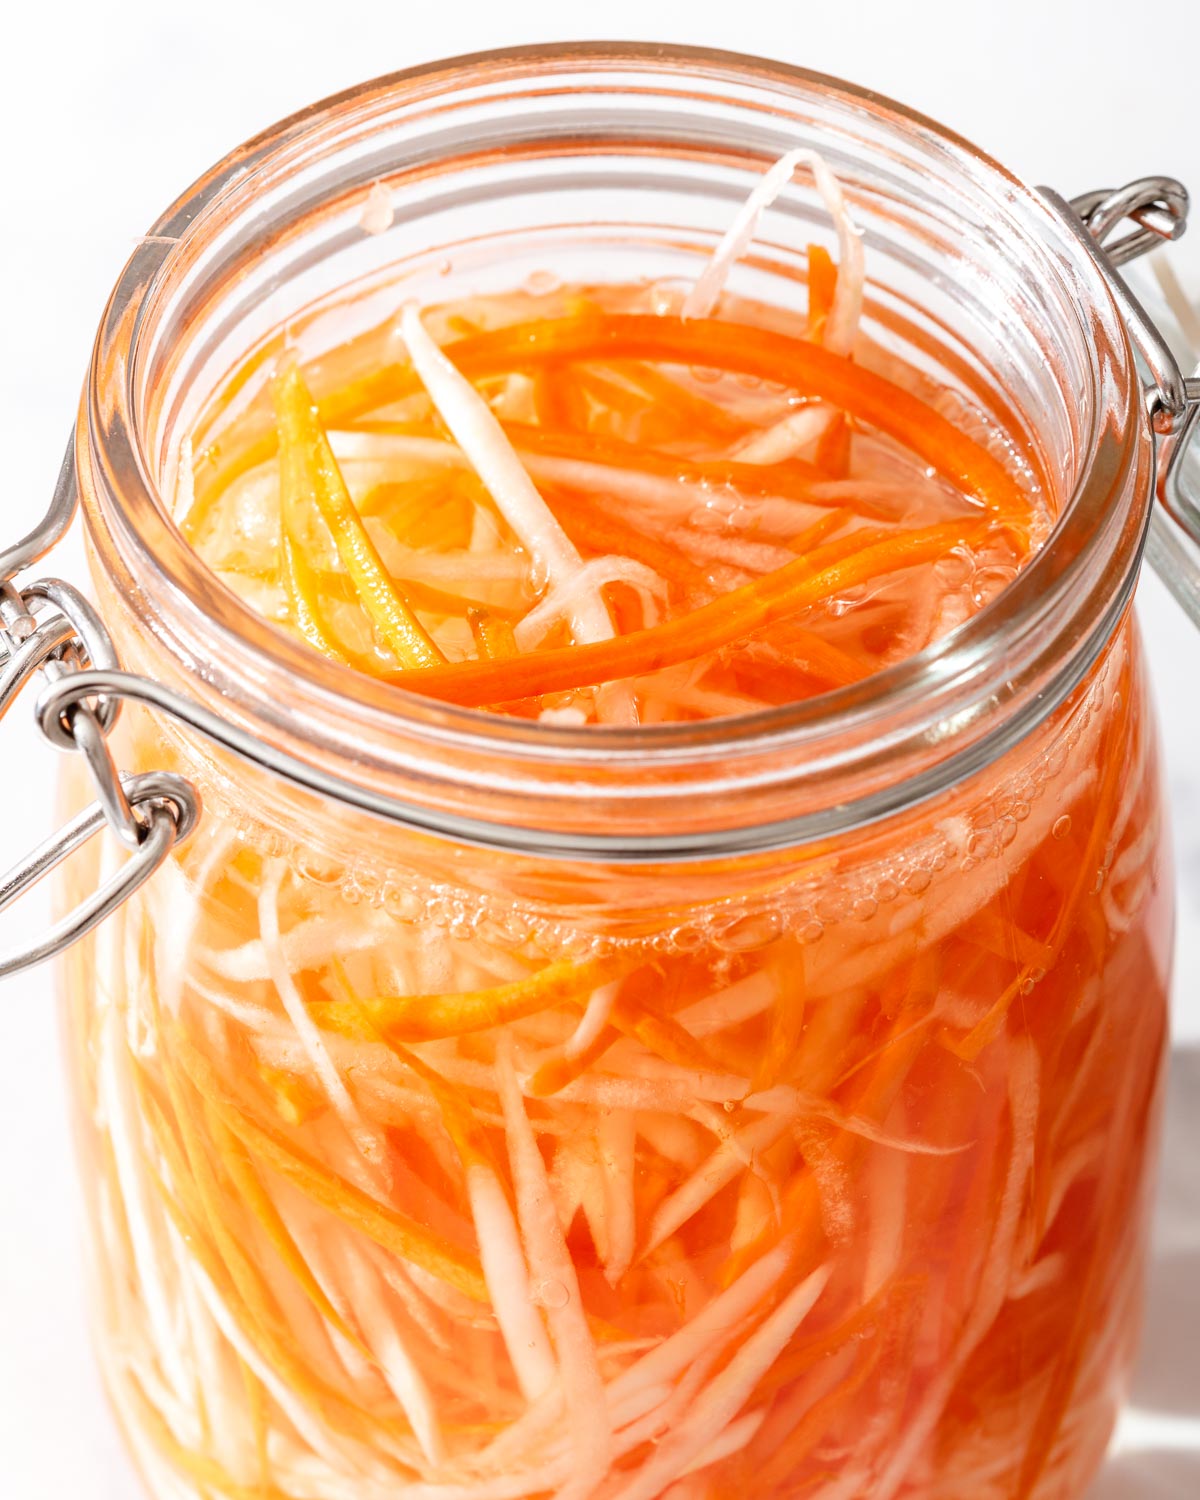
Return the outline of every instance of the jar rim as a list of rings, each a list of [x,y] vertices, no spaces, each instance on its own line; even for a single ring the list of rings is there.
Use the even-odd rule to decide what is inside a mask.
[[[535,791],[540,766],[571,766],[584,776],[619,761],[627,798],[636,779],[714,768],[704,792],[749,791],[813,766],[839,735],[852,749],[827,753],[831,771],[914,744],[942,743],[946,753],[920,773],[785,819],[742,811],[735,826],[698,832],[583,834],[565,841],[565,853],[674,858],[779,847],[860,826],[935,794],[994,760],[1057,706],[1084,676],[1123,616],[1134,586],[1151,495],[1150,436],[1125,326],[1102,278],[1036,192],[954,132],[909,108],[841,80],[773,61],[705,48],[634,43],[575,42],[478,52],[385,75],[311,105],[238,146],[188,189],[151,227],[122,273],[101,322],[80,412],[81,472],[90,472],[99,498],[87,508],[102,565],[114,565],[116,552],[156,635],[169,638],[166,614],[207,616],[228,666],[220,684],[206,671],[195,673],[197,694],[227,685],[239,672],[260,690],[267,679],[294,686],[304,699],[303,732],[273,702],[237,704],[240,719],[338,766],[347,783],[358,781],[352,734],[313,743],[315,715],[344,713],[371,730],[380,770],[426,781],[425,756],[501,756],[493,806],[480,819],[452,814],[446,832],[453,838],[512,847],[522,799]],[[155,302],[216,211],[250,191],[257,175],[314,145],[349,112],[362,116],[390,102],[451,96],[469,81],[501,86],[558,71],[637,73],[645,83],[681,67],[710,84],[828,97],[919,136],[1043,231],[1048,248],[1088,296],[1078,315],[1088,317],[1124,406],[1124,437],[1099,461],[1093,432],[1080,478],[1050,537],[999,598],[931,647],[854,685],[784,707],[694,724],[579,728],[519,720],[435,702],[328,662],[238,602],[223,624],[206,610],[214,576],[172,522],[154,481],[139,425],[138,349]],[[997,656],[1013,631],[1062,636],[1057,656],[1048,640],[1038,648],[1059,667],[1027,687],[1023,712],[995,713]],[[986,734],[967,732],[986,701],[994,722]],[[446,791],[408,785],[409,798],[442,802]],[[1087,576],[1088,619],[1078,598],[1068,620],[1072,590]],[[1116,516],[1112,499],[1132,483],[1135,501]],[[382,751],[377,738],[402,729],[405,743]],[[688,800],[698,795],[692,775],[683,777]],[[742,765],[730,780],[730,756]],[[104,560],[106,537],[116,551]]]

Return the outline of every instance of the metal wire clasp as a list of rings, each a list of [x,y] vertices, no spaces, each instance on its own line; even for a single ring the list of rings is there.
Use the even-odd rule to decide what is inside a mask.
[[[114,875],[36,942],[0,957],[0,978],[19,972],[63,951],[114,910],[158,869],[176,843],[189,836],[199,814],[199,797],[189,781],[170,772],[122,776],[113,759],[107,738],[119,714],[120,699],[108,694],[70,702],[46,735],[52,742],[84,755],[97,801],[0,878],[0,911],[12,903],[107,824],[131,853]],[[77,501],[73,440],[68,446],[49,509],[39,525],[14,546],[0,552],[0,719],[35,673],[52,686],[71,674],[91,669],[115,671],[120,665],[110,636],[91,605],[73,586],[53,577],[18,583],[18,577],[57,544],[73,520]]]
[[[1200,494],[1189,494],[1183,480],[1183,459],[1200,426],[1200,373],[1185,375],[1165,338],[1117,269],[1159,245],[1178,239],[1186,229],[1190,198],[1182,184],[1172,178],[1153,176],[1134,180],[1119,189],[1088,192],[1068,202],[1052,189],[1043,187],[1037,190],[1066,223],[1100,271],[1124,317],[1130,336],[1150,378],[1146,391],[1149,418],[1158,437],[1158,499],[1170,518],[1194,544],[1200,546]],[[1123,233],[1117,233],[1125,223],[1133,226]]]

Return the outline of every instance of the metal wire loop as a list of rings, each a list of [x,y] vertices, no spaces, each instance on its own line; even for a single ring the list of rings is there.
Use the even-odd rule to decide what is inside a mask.
[[[144,835],[133,853],[105,882],[35,942],[0,957],[0,978],[19,973],[63,952],[115,911],[157,871],[174,847],[191,833],[200,811],[194,788],[183,778],[169,773],[149,773],[126,778],[123,791],[131,806],[144,810],[146,818]],[[7,908],[85,844],[106,825],[108,813],[97,801],[49,838],[0,879],[0,910]]]
[[[1151,176],[1134,180],[1119,189],[1098,190],[1076,197],[1070,204],[1112,263],[1117,266],[1125,264],[1165,241],[1174,241],[1185,232],[1189,205],[1189,195],[1183,185],[1171,177]],[[1128,218],[1138,227],[1110,243],[1111,232]]]

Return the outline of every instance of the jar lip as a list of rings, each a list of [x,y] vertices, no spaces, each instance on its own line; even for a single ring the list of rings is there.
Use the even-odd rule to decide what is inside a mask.
[[[1116,549],[1099,525],[1111,496],[1137,464],[1133,443],[1149,439],[1130,347],[1109,290],[1038,194],[964,138],[915,110],[843,80],[762,58],[700,47],[596,41],[505,48],[440,60],[374,79],[323,100],[269,127],[229,153],[170,206],[142,240],[113,291],[98,335],[81,412],[91,466],[106,500],[92,517],[94,530],[118,532],[130,577],[165,586],[173,609],[207,617],[230,661],[298,687],[310,712],[348,712],[380,733],[401,727],[434,754],[441,748],[508,756],[515,764],[607,765],[617,756],[632,774],[788,751],[797,759],[835,734],[880,746],[897,708],[908,705],[911,730],[925,700],[958,701],[959,715],[982,667],[1017,624],[1070,591],[1061,556],[1077,571],[1102,548]],[[1092,432],[1080,480],[1045,544],[992,604],[924,651],[851,686],[780,708],[693,724],[574,728],[518,719],[437,703],[326,660],[272,626],[239,600],[227,611],[236,628],[213,620],[204,607],[214,576],[173,524],[153,480],[138,421],[137,349],[147,309],[170,270],[228,194],[243,192],[261,167],[313,139],[347,110],[369,111],[373,102],[451,94],[469,82],[503,83],[558,69],[665,76],[683,66],[714,84],[765,85],[801,96],[819,92],[919,134],[991,186],[997,198],[1037,218],[1060,258],[1087,289],[1109,332],[1108,363],[1127,401],[1124,464],[1097,474]],[[1042,694],[1040,718],[1065,696],[1109,637],[1128,601],[1136,574],[1145,516],[1131,516],[1118,541],[1123,550],[1106,607],[1091,624],[1089,661],[1062,676],[1052,702]],[[864,808],[840,807],[843,827],[865,820]],[[281,728],[265,709],[264,731]],[[154,609],[143,587],[138,607]],[[882,811],[909,803],[892,797]]]

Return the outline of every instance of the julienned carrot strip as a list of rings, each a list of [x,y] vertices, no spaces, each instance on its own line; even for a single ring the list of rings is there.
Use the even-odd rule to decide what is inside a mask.
[[[852,431],[849,421],[843,412],[835,414],[818,440],[814,462],[831,480],[845,480],[849,473]]]
[[[816,243],[808,245],[808,330],[810,338],[818,337],[822,327],[832,307],[837,288],[837,268],[830,253],[822,246]]]
[[[277,379],[274,390],[281,455],[281,484],[288,489],[303,487],[329,529],[344,567],[353,581],[363,607],[401,664],[410,668],[433,666],[444,659],[387,573],[352,502],[310,396],[296,366],[291,366]]]
[[[135,1373],[130,1370],[127,1374],[129,1394],[135,1409],[139,1425],[162,1456],[177,1470],[189,1476],[198,1494],[217,1496],[222,1500],[293,1500],[295,1495],[265,1481],[247,1485],[240,1484],[214,1459],[191,1449],[178,1440],[156,1406],[146,1395]]]
[[[516,447],[525,453],[580,460],[666,478],[737,489],[740,494],[757,497],[774,496],[803,499],[806,485],[824,482],[829,476],[814,466],[795,458],[767,464],[740,463],[735,459],[694,460],[593,433],[566,432],[509,422],[504,427]]]
[[[511,622],[482,609],[474,609],[469,612],[468,621],[481,659],[499,661],[512,659],[519,654]]]
[[[1080,909],[1096,878],[1102,846],[1111,829],[1112,804],[1123,783],[1124,759],[1113,751],[1112,744],[1119,739],[1124,726],[1118,714],[1114,712],[1107,727],[1106,746],[1100,760],[1104,773],[1088,838],[1071,891],[1056,915],[1051,933],[1043,950],[1019,968],[1018,972],[988,1011],[966,1036],[946,1042],[951,1051],[968,1062],[975,1062],[983,1048],[997,1037],[1014,1002],[1024,991],[1035,968],[1044,973],[1056,962],[1067,939],[1076,926]]]
[[[611,367],[629,377],[649,398],[653,410],[666,412],[679,419],[677,424],[709,435],[716,440],[726,442],[744,435],[744,425],[720,406],[689,390],[649,362],[612,362]]]
[[[581,500],[575,493],[553,486],[543,486],[544,494],[566,532],[577,545],[597,555],[619,555],[631,558],[648,566],[665,579],[685,589],[711,591],[709,580],[703,568],[687,559],[673,546],[641,531],[607,508],[596,504],[594,498]]]
[[[182,1147],[174,1140],[162,1114],[154,1105],[147,1116],[170,1171],[174,1195],[151,1165],[149,1170],[171,1222],[248,1334],[252,1334],[267,1361],[307,1405],[322,1412],[342,1431],[369,1441],[372,1432],[387,1431],[387,1424],[377,1422],[318,1377],[311,1375],[294,1355],[280,1332],[281,1317],[268,1305],[267,1294],[234,1239],[225,1231],[219,1242],[203,1194],[193,1180]]]
[[[826,400],[910,448],[951,482],[1012,522],[1027,520],[1030,506],[1020,486],[996,458],[910,392],[879,375],[816,344],[762,328],[710,318],[684,320],[664,315],[591,313],[581,318],[531,322],[469,337],[447,346],[444,353],[468,374],[478,376],[490,370],[545,359],[653,359],[753,376]],[[394,372],[402,383],[410,378],[402,371]]]
[[[261,1226],[283,1265],[323,1318],[369,1361],[374,1363],[374,1358],[334,1307],[312,1273],[262,1183],[245,1147],[210,1108],[210,1128],[232,1185]]]
[[[957,547],[979,542],[990,528],[986,521],[949,522],[889,537],[846,556],[843,542],[829,543],[839,560],[828,562],[825,548],[676,619],[608,641],[537,652],[510,662],[467,662],[394,674],[390,680],[417,693],[466,706],[480,706],[594,685],[654,671],[716,651],[839,592],[892,572],[932,560]]]
[[[264,1165],[285,1178],[315,1202],[347,1222],[380,1245],[421,1268],[476,1301],[488,1300],[481,1273],[471,1259],[397,1210],[382,1204],[320,1165],[301,1148],[285,1140],[272,1125],[247,1104],[230,1093],[207,1058],[177,1029],[172,1040],[181,1065],[196,1089],[223,1122]]]
[[[463,1035],[505,1025],[568,1001],[585,1000],[592,989],[614,976],[612,964],[599,961],[584,963],[565,961],[552,964],[528,978],[484,990],[456,994],[380,997],[351,1001],[318,1002],[310,1008],[322,1027],[356,1039],[378,1032],[393,1040],[419,1042]]]

